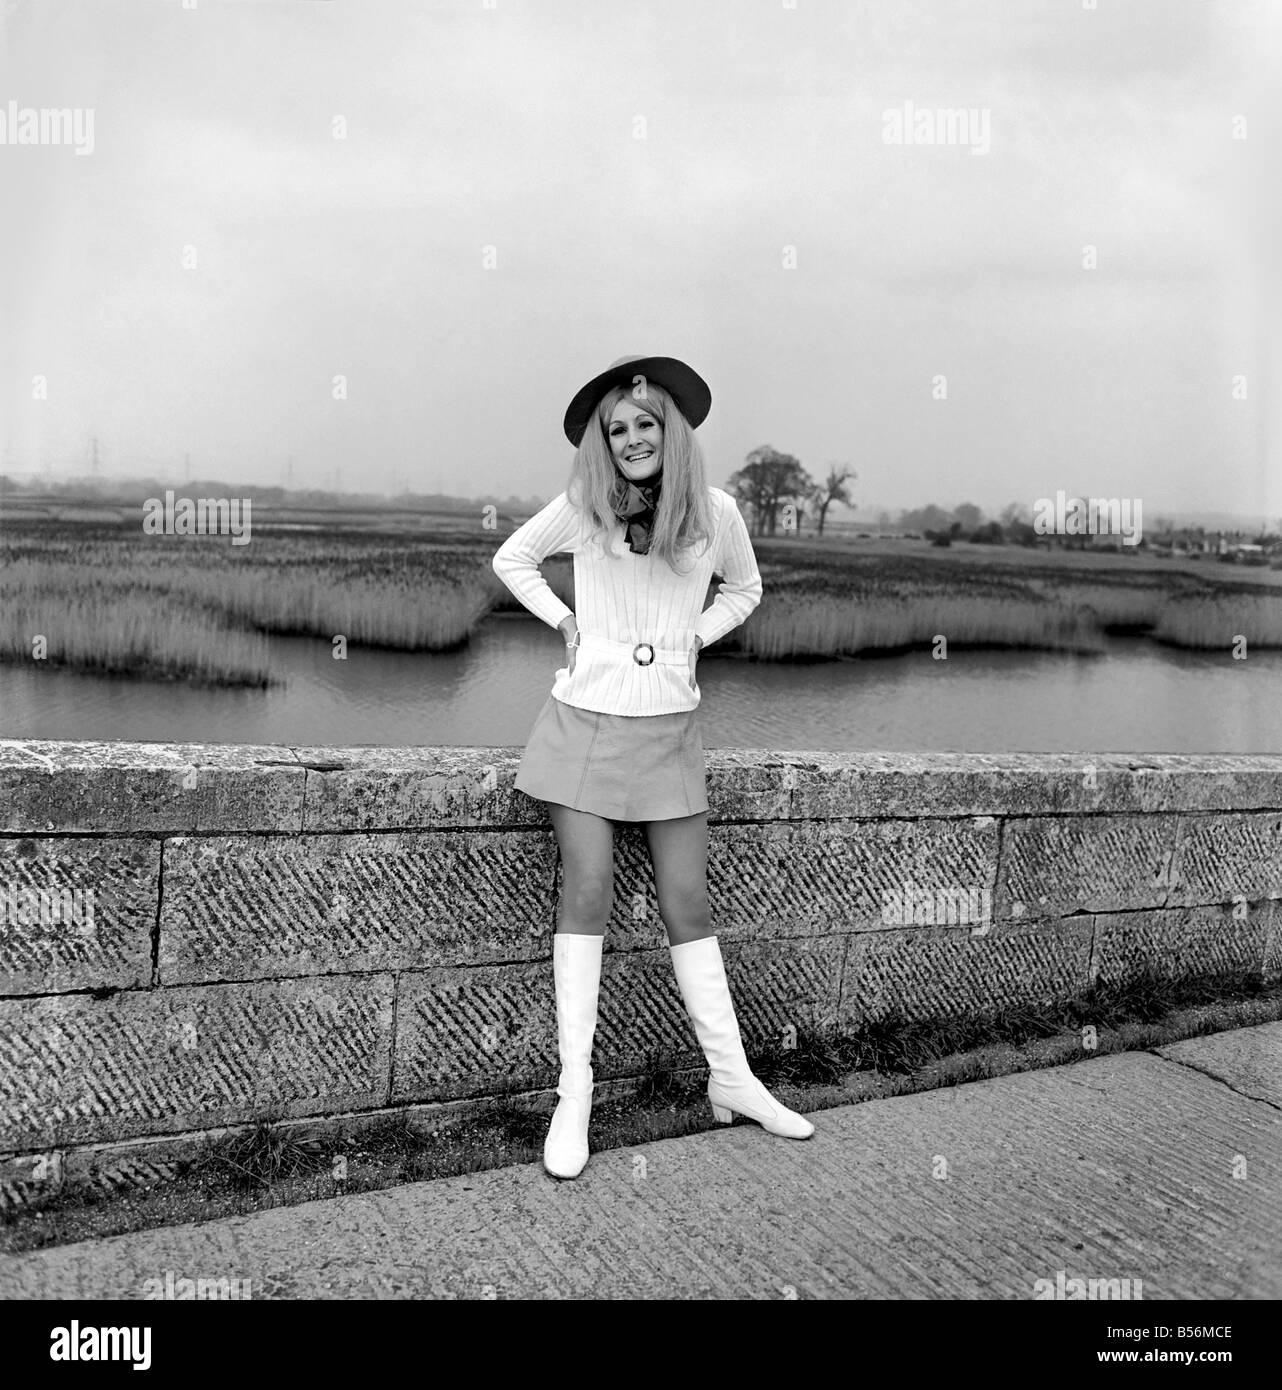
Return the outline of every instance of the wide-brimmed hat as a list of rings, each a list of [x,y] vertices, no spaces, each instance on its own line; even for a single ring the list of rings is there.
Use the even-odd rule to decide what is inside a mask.
[[[574,396],[565,415],[564,430],[571,443],[579,446],[598,403],[608,390],[618,385],[632,385],[635,377],[640,376],[661,386],[669,393],[692,428],[702,424],[710,411],[711,393],[707,383],[686,363],[672,357],[631,355],[620,358],[606,370],[584,385]]]

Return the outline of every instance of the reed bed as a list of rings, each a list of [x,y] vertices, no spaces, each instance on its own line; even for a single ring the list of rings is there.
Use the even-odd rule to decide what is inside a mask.
[[[1234,580],[1209,581],[1183,576],[1159,582],[1157,576],[1141,576],[1127,584],[1046,583],[1046,592],[1065,604],[1083,607],[1104,630],[1143,631],[1156,642],[1189,649],[1228,649],[1239,634],[1246,637],[1250,648],[1282,648],[1282,593],[1275,588],[1263,590]]]
[[[34,634],[49,638],[48,662],[87,670],[254,686],[271,685],[266,634],[300,634],[413,651],[445,650],[465,642],[504,590],[478,547],[385,542],[377,537],[283,536],[256,541],[252,553],[219,545],[199,546],[181,538],[142,539],[114,528],[85,526],[80,539],[68,540],[63,526],[53,536],[18,536],[0,551],[0,660],[30,662]]]
[[[259,530],[248,547],[182,537],[144,537],[131,527],[92,521],[75,524],[37,520],[7,527],[0,541],[0,660],[28,663],[37,632],[49,638],[49,662],[94,671],[254,685],[270,684],[267,634],[296,634],[409,651],[445,651],[466,642],[491,612],[525,612],[491,569],[495,535]],[[747,622],[727,636],[724,646],[768,660],[813,659],[926,645],[942,633],[950,643],[1091,653],[1103,650],[1107,631],[1141,631],[1176,647],[1227,648],[1239,634],[1254,648],[1282,646],[1282,585],[1267,589],[1216,575],[1138,566],[1130,556],[1113,567],[1059,555],[996,556],[986,547],[945,552],[889,545],[871,549],[755,542],[766,596]],[[554,594],[574,608],[573,562],[560,554],[545,561],[543,574]]]
[[[930,643],[941,633],[950,643],[1093,653],[1103,650],[1103,634],[1087,607],[1061,604],[1017,572],[919,556],[799,556],[793,564],[767,556],[760,564],[766,596],[736,635],[740,650],[766,660],[846,656],[869,650],[892,650]]]
[[[740,648],[747,653],[768,660],[849,655],[872,649],[894,649],[930,643],[941,634],[952,644],[971,646],[983,645],[1092,653],[1103,650],[1103,638],[1086,613],[1039,601],[1011,597],[979,602],[965,596],[919,594],[900,597],[878,596],[858,602],[821,595],[811,599],[765,599],[741,629]]]
[[[47,665],[108,674],[121,674],[156,679],[185,679],[212,684],[263,687],[273,684],[265,638],[233,629],[199,608],[168,599],[160,603],[155,593],[101,580],[77,592],[76,578],[63,567],[24,560],[0,573],[0,660],[16,664],[33,662],[35,637],[45,638]]]
[[[239,573],[204,573],[185,577],[183,592],[225,617],[263,632],[319,636],[328,639],[339,634],[358,644],[411,651],[444,650],[464,642],[493,605],[493,590],[479,575],[456,582],[438,578],[424,579],[409,573],[381,576],[351,575],[336,583],[333,577],[312,572],[278,573],[258,569]]]
[[[1091,622],[1102,630],[1132,631],[1150,628],[1156,624],[1161,613],[1171,601],[1171,595],[1156,584],[1092,584],[1077,582],[1060,583],[1054,580],[1040,578],[1033,581],[1039,591],[1056,602],[1089,615]]]
[[[1096,556],[1089,565],[1074,564],[1067,556],[1029,557],[1026,568],[1016,568],[1009,558],[990,564],[985,556],[964,550],[941,558],[922,552],[790,551],[764,543],[758,551],[765,592],[762,604],[726,642],[763,659],[833,657],[865,650],[890,650],[929,643],[938,633],[959,644],[1092,652],[1103,651],[1107,632],[1141,632],[1174,646],[1221,648],[1231,644],[1223,633],[1244,634],[1255,648],[1278,646],[1282,614],[1282,592],[1224,577],[1133,567],[1129,558],[1114,570],[1101,570]]]
[[[1168,603],[1161,613],[1151,636],[1157,641],[1185,648],[1226,650],[1232,648],[1239,636],[1246,637],[1247,649],[1282,648],[1282,596],[1233,593],[1218,597],[1196,597]]]

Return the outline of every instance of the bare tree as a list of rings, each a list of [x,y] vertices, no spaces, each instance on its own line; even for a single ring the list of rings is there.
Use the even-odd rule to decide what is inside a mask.
[[[826,478],[822,483],[815,486],[811,499],[815,505],[817,518],[817,534],[822,537],[828,508],[835,501],[847,506],[854,505],[847,484],[857,478],[855,471],[847,465],[833,464]]]

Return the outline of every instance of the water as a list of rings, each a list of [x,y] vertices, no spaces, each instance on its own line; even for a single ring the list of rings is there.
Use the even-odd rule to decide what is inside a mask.
[[[1228,653],[1186,652],[1119,637],[1100,658],[1032,652],[951,650],[947,661],[934,661],[928,651],[797,666],[707,656],[698,667],[703,699],[699,713],[705,747],[907,751],[1282,752],[1282,652],[1263,652],[1235,662]],[[559,635],[536,619],[520,614],[490,616],[467,648],[445,656],[350,649],[347,662],[333,661],[327,641],[302,638],[270,638],[272,668],[287,684],[269,691],[221,690],[90,676],[47,668],[0,666],[0,738],[314,745],[523,746],[564,655]]]

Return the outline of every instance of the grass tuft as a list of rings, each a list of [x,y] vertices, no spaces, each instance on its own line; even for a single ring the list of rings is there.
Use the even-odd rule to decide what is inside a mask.
[[[212,1172],[223,1174],[233,1187],[243,1191],[269,1186],[285,1178],[318,1170],[327,1164],[324,1145],[318,1140],[300,1140],[289,1136],[280,1129],[278,1116],[270,1115],[257,1121],[249,1131],[214,1143],[204,1163]]]
[[[664,1107],[675,1103],[685,1097],[690,1087],[663,1058],[662,1054],[652,1051],[645,1056],[643,1069],[638,1078],[636,1094],[636,1101],[644,1107]]]
[[[802,1026],[797,1029],[795,1038],[778,1042],[754,1054],[753,1071],[767,1084],[789,1084],[803,1086],[835,1084],[854,1069],[843,1039],[833,1032]]]
[[[499,1141],[520,1148],[542,1148],[550,1118],[527,1107],[505,1102],[489,1108],[478,1118],[478,1124],[483,1128],[490,1130]]]

